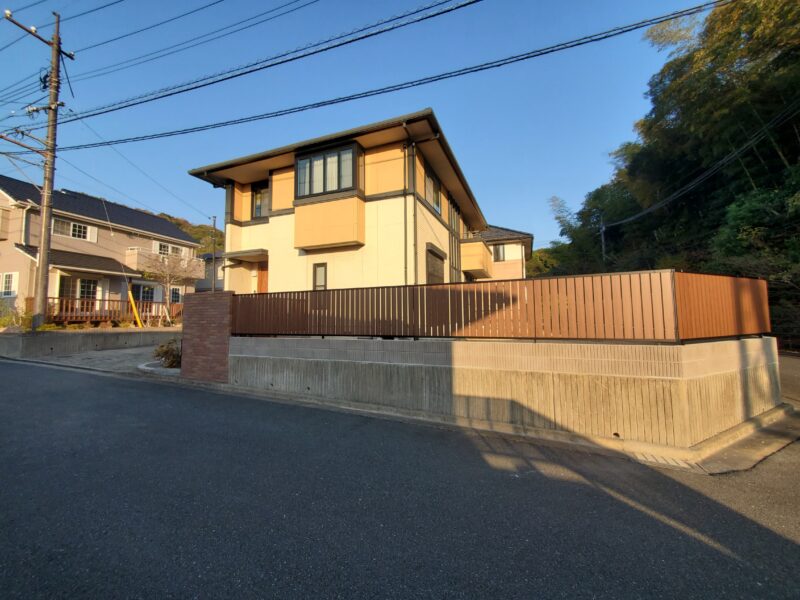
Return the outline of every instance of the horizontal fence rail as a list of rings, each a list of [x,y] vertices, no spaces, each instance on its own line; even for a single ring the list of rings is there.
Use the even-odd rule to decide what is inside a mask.
[[[133,321],[135,317],[131,306],[128,300],[57,298],[48,298],[47,319],[52,322],[110,321]],[[173,319],[182,316],[183,303],[171,303],[168,308],[165,302],[139,301],[136,305],[141,319],[166,317],[167,313]]]
[[[680,273],[669,270],[484,282],[234,295],[232,309],[232,335],[294,335],[564,339],[667,342],[766,333],[770,332],[766,282],[762,280]]]

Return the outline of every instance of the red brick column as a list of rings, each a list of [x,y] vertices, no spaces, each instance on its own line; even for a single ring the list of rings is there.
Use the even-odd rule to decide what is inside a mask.
[[[187,294],[184,299],[181,377],[202,381],[228,383],[228,359],[231,330],[232,306],[233,292],[200,293]]]

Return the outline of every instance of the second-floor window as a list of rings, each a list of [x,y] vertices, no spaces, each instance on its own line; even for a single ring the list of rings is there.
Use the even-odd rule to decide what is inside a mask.
[[[425,200],[441,215],[441,208],[440,185],[438,179],[426,169],[425,178]]]
[[[344,148],[328,150],[298,159],[296,165],[296,197],[298,198],[346,190],[354,188],[355,174],[354,147],[350,146]]]
[[[251,218],[255,219],[263,217],[267,215],[268,207],[268,181],[256,184],[252,184],[252,205]]]
[[[183,256],[183,250],[181,247],[162,242],[158,242],[158,254],[162,256]]]
[[[505,246],[502,244],[497,244],[492,246],[493,258],[494,262],[500,262],[505,261]]]
[[[89,239],[90,226],[80,223],[73,222],[61,219],[53,219],[53,232],[54,234],[78,239],[87,240]]]

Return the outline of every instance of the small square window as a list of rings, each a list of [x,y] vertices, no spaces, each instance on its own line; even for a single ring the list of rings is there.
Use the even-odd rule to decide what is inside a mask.
[[[71,236],[78,239],[84,239],[84,240],[88,238],[88,226],[83,224],[77,223],[72,223],[72,227]]]
[[[318,263],[313,265],[313,290],[327,290],[327,263]]]
[[[504,253],[505,246],[502,244],[492,245],[493,258],[494,262],[500,262],[505,261],[505,251]]]

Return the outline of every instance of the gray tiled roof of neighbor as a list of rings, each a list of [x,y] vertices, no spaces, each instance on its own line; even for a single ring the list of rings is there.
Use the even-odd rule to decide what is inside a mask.
[[[531,233],[510,229],[492,225],[489,225],[487,229],[476,234],[475,235],[487,242],[526,238],[534,238]]]
[[[102,221],[109,221],[113,224],[140,230],[152,234],[171,238],[197,245],[197,241],[168,220],[153,214],[100,198],[71,190],[54,190],[52,198],[53,209]],[[0,188],[17,201],[29,200],[38,205],[40,205],[40,191],[32,184],[9,177],[0,174]]]
[[[52,266],[81,271],[123,275],[128,277],[135,276],[141,276],[141,273],[129,269],[113,258],[79,253],[60,250],[50,249],[50,262]],[[38,256],[38,247],[15,244],[16,247],[34,258]]]

